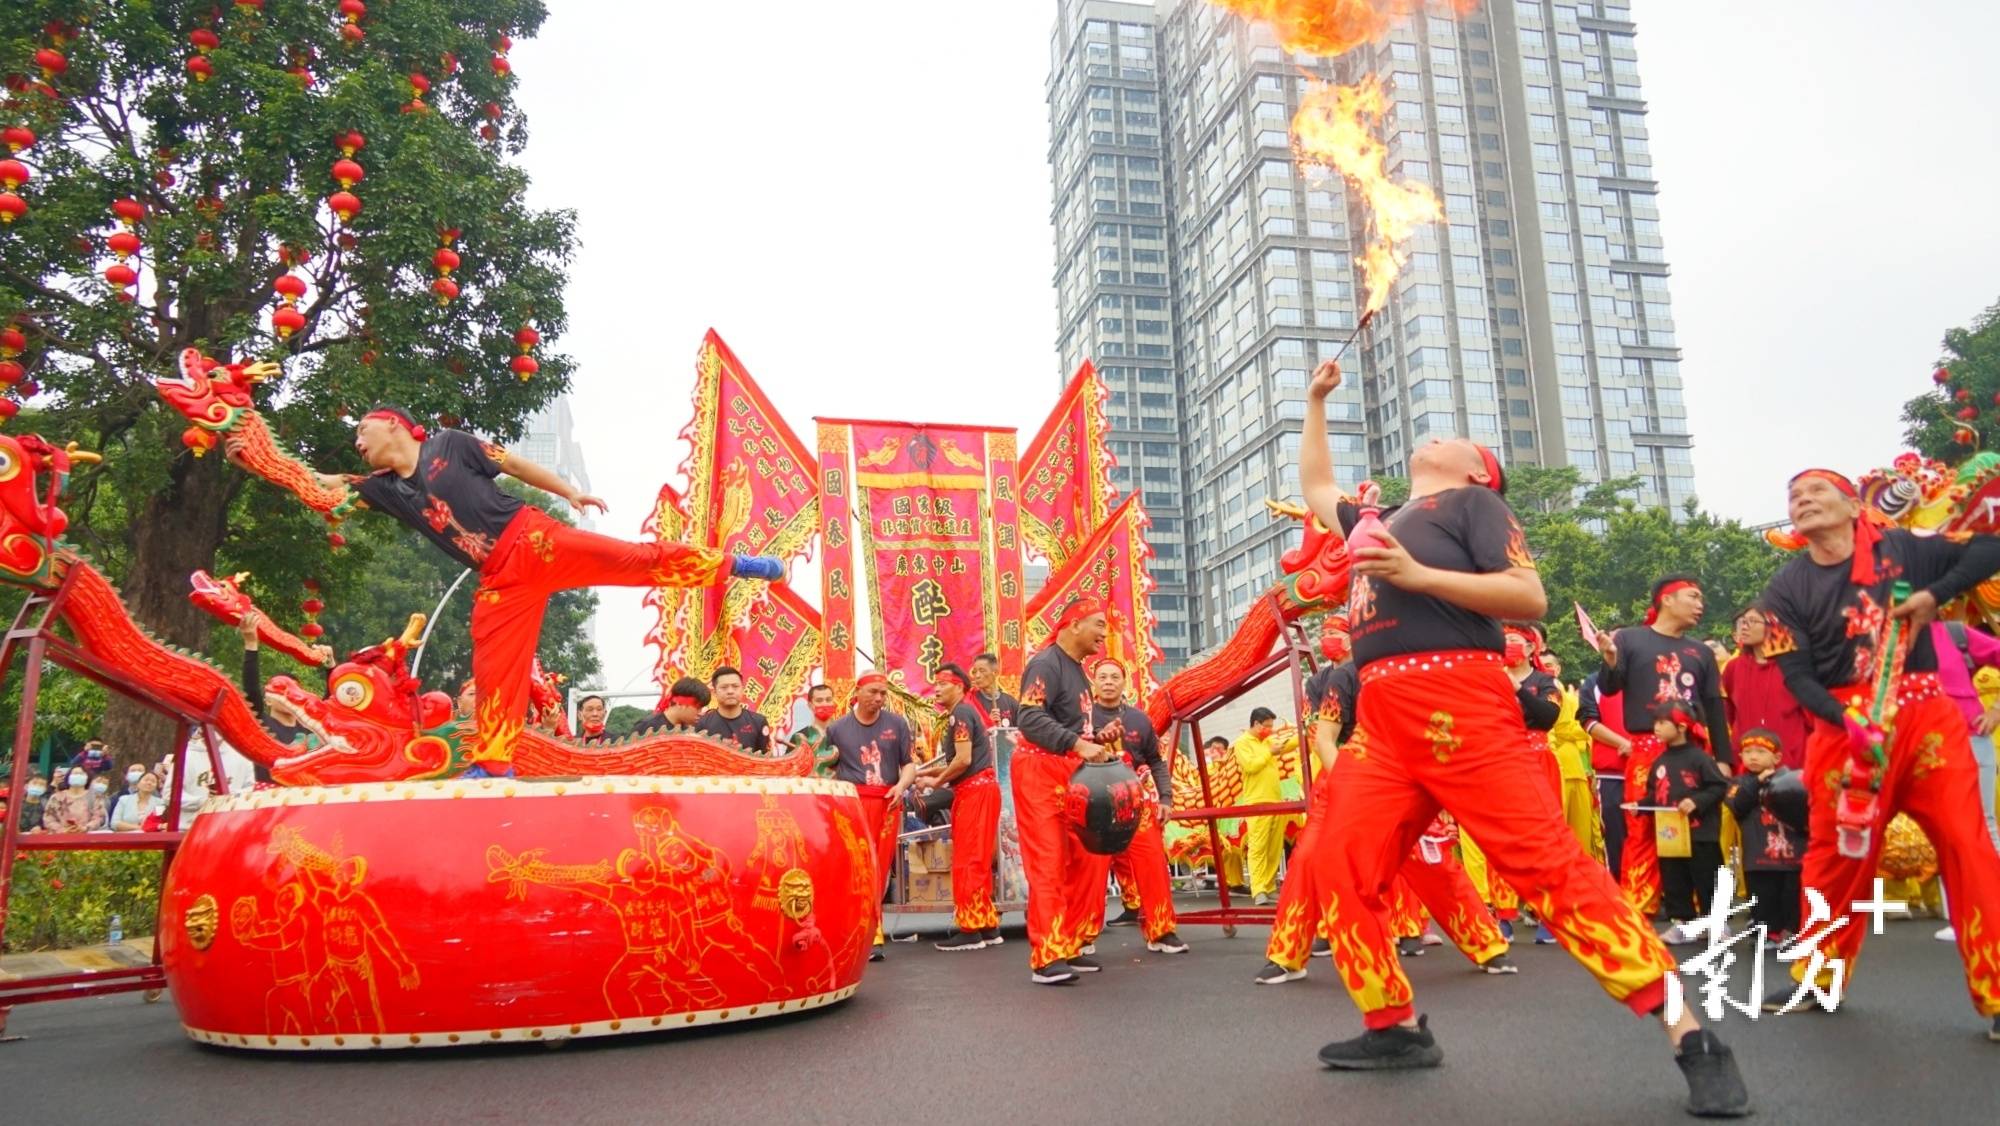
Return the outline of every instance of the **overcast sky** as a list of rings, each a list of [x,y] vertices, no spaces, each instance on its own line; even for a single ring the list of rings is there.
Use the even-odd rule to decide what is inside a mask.
[[[602,530],[631,537],[683,455],[694,354],[706,327],[717,327],[810,447],[814,414],[1014,425],[1031,434],[1057,393],[1045,84],[1054,2],[943,4],[928,2],[618,5],[552,0],[548,25],[512,53],[533,138],[526,155],[536,205],[578,210],[582,245],[569,285],[570,332],[553,344],[581,361],[572,394],[594,487],[612,506]],[[1633,0],[1702,503],[1748,521],[1779,517],[1787,471],[1808,462],[1859,470],[1897,452],[1899,402],[1924,386],[1944,332],[2000,298],[2000,222],[1993,202],[2000,166],[1992,138],[2000,100],[1984,56],[2000,38],[2000,5],[1938,0]],[[605,591],[599,636],[610,687],[645,688],[647,618],[633,592]]]

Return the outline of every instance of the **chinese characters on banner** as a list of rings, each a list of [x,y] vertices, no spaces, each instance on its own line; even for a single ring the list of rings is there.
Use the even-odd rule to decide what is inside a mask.
[[[1017,692],[1024,661],[1025,636],[1022,626],[1025,600],[1015,459],[1017,442],[1013,432],[987,434],[988,467],[990,476],[991,531],[996,572],[997,648],[1002,686],[1011,693]]]
[[[655,680],[664,688],[687,673],[690,643],[699,640],[699,626],[689,626],[701,591],[686,587],[652,587],[643,595],[642,604],[658,611],[658,620],[645,639],[645,643],[660,650],[655,667]],[[641,534],[657,542],[685,542],[687,522],[684,500],[671,484],[661,486],[653,511],[642,525]]]
[[[871,570],[870,617],[884,671],[892,681],[912,691],[926,692],[939,666],[947,662],[966,663],[990,644],[989,624],[996,620],[990,538],[986,533],[986,431],[980,428],[856,422],[851,427],[861,560]]]
[[[1106,438],[1103,388],[1087,360],[1068,384],[1053,411],[1028,446],[1018,468],[1020,527],[1028,545],[1047,559],[1052,571],[1058,571],[1093,532],[1103,525],[1116,495],[1109,476],[1114,464]]]
[[[856,677],[853,589],[855,581],[849,477],[850,432],[846,423],[819,421],[817,438],[823,516],[821,570],[823,629],[823,678],[843,704],[850,698]]]
[[[683,468],[689,488],[679,507],[682,541],[735,553],[768,555],[788,559],[805,550],[819,523],[819,503],[813,479],[813,458],[727,346],[711,329],[698,355],[693,419],[681,435],[692,447]],[[676,607],[669,591],[655,591],[662,612],[660,676],[666,676],[670,660],[684,674],[704,678],[732,652],[755,646],[753,639],[737,635],[754,620],[781,611],[768,603],[772,588],[763,582],[739,581],[685,594],[685,603]],[[773,695],[771,685],[745,666],[746,692],[774,725],[788,722],[792,700]],[[656,536],[676,521],[664,513],[667,493],[651,522]]]
[[[1145,538],[1148,520],[1136,497],[1127,497],[1026,606],[1026,641],[1030,651],[1046,646],[1065,607],[1077,597],[1099,598],[1109,607],[1110,631],[1106,638],[1106,654],[1125,665],[1137,700],[1146,701],[1155,687],[1151,667],[1162,659],[1154,639],[1154,621],[1149,597],[1154,585],[1147,564],[1153,553]]]
[[[745,704],[765,715],[771,724],[773,739],[781,739],[790,732],[793,709],[790,704],[803,693],[812,669],[820,663],[821,639],[821,615],[787,586],[773,585],[768,588],[768,600],[759,606],[746,624],[732,628],[725,662],[743,671]]]

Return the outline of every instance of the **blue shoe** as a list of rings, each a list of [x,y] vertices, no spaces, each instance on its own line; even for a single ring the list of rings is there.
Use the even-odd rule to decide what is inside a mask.
[[[731,557],[731,573],[733,577],[740,578],[759,579],[775,582],[785,579],[785,571],[783,561],[775,557],[735,555]]]
[[[1557,940],[1546,924],[1538,925],[1535,941],[1536,945],[1549,945],[1556,944]]]
[[[1501,919],[1497,920],[1499,928],[1505,940],[1510,944],[1514,941],[1515,933],[1512,921]]]
[[[459,777],[466,779],[503,778],[512,778],[516,776],[511,764],[498,774],[488,770],[485,764],[476,762],[467,768]]]

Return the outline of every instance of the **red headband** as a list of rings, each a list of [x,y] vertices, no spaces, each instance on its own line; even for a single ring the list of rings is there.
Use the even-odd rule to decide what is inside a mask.
[[[1739,751],[1749,749],[1753,747],[1761,747],[1775,754],[1781,753],[1776,737],[1761,730],[1756,730],[1742,735],[1738,740]]]
[[[400,412],[387,409],[377,409],[364,415],[364,420],[375,419],[390,421],[405,428],[415,440],[422,442],[427,436],[426,429],[408,416]]]
[[[1672,722],[1687,728],[1690,740],[1705,748],[1709,746],[1709,735],[1704,725],[1696,721],[1684,707],[1675,706],[1670,709],[1669,716]]]
[[[1097,598],[1085,597],[1073,600],[1065,607],[1057,621],[1055,628],[1059,631],[1094,615],[1107,613],[1104,603]]]
[[[702,706],[701,701],[695,697],[683,695],[675,695],[668,697],[667,707],[689,707],[698,708]]]
[[[1861,513],[1854,524],[1854,549],[1850,574],[1851,580],[1858,586],[1873,587],[1878,580],[1874,557],[1876,544],[1882,539],[1881,524],[1887,519],[1863,502]],[[1828,469],[1814,468],[1797,473],[1788,483],[1788,487],[1803,479],[1816,479],[1829,483],[1846,498],[1860,502],[1858,491],[1853,482],[1844,475]]]
[[[939,669],[936,679],[948,680],[959,684],[962,690],[969,691],[971,686],[967,678],[958,674],[955,669]]]
[[[1504,472],[1495,453],[1484,444],[1474,443],[1489,479],[1487,486],[1497,494],[1504,495],[1506,486]]]
[[[1124,666],[1114,658],[1108,656],[1100,655],[1089,661],[1086,667],[1087,673],[1093,678],[1106,665],[1116,668],[1123,675],[1125,671]]]
[[[862,675],[856,680],[855,685],[857,691],[878,684],[885,687],[889,684],[887,678],[883,673],[871,671]]]
[[[1691,581],[1681,580],[1664,585],[1653,598],[1643,624],[1652,625],[1656,622],[1661,602],[1667,597],[1685,589],[1699,589],[1699,584]]]

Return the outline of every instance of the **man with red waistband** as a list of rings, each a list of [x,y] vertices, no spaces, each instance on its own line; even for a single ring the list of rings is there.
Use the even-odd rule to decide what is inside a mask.
[[[879,922],[879,896],[887,887],[898,857],[897,846],[902,820],[902,798],[915,776],[914,739],[911,727],[902,716],[885,709],[889,691],[887,677],[878,671],[870,671],[857,678],[853,709],[828,723],[825,739],[835,753],[834,774],[837,779],[851,783],[859,789],[883,793],[887,807],[873,843],[877,872],[878,931],[870,961],[881,961],[884,942]]]
[[[1325,935],[1325,905],[1315,878],[1316,865],[1304,861],[1318,849],[1317,841],[1329,819],[1330,788],[1339,749],[1353,732],[1360,684],[1349,646],[1349,627],[1344,615],[1334,614],[1325,619],[1320,648],[1327,662],[1306,684],[1309,713],[1312,717],[1311,745],[1316,761],[1307,819],[1293,850],[1294,859],[1282,883],[1264,965],[1253,980],[1260,985],[1279,985],[1307,977],[1307,958],[1331,956],[1332,949]],[[1463,867],[1452,854],[1444,827],[1433,826],[1411,851],[1397,872],[1396,896],[1416,900],[1474,966],[1485,973],[1499,975],[1519,973],[1508,955],[1509,947]],[[1407,956],[1422,956],[1423,944],[1414,937],[1399,947]]]
[[[968,697],[972,683],[970,676],[956,664],[941,664],[934,675],[936,704],[947,715],[948,734],[943,752],[918,772],[917,784],[924,789],[951,786],[952,889],[955,931],[934,946],[941,951],[973,950],[1003,943],[993,899],[993,870],[1001,803],[987,727]]]
[[[1442,1058],[1384,925],[1384,897],[1412,845],[1441,808],[1487,844],[1498,875],[1526,892],[1559,941],[1613,996],[1639,1014],[1664,1014],[1674,961],[1651,929],[1569,831],[1550,787],[1524,765],[1526,731],[1513,685],[1503,669],[1501,619],[1540,619],[1547,600],[1520,526],[1501,497],[1505,479],[1494,453],[1469,441],[1436,441],[1411,452],[1411,499],[1387,519],[1375,544],[1349,542],[1357,563],[1348,612],[1362,685],[1355,731],[1332,771],[1327,826],[1310,855],[1342,981],[1365,1016],[1365,1034],[1321,1048],[1321,1063],[1339,1069],[1433,1068]],[[1685,1008],[1667,1029],[1689,1089],[1687,1109],[1696,1115],[1745,1115],[1749,1100],[1731,1052]],[[1325,434],[1324,398],[1341,384],[1339,366],[1329,360],[1313,375],[1302,429],[1301,482],[1306,502],[1324,523],[1352,529],[1359,516],[1336,486]]]
[[[1868,926],[1851,918],[1851,906],[1870,894],[1888,822],[1898,811],[1910,814],[1936,848],[1971,997],[1993,1040],[2000,1041],[2000,858],[1984,828],[1977,769],[1964,718],[1940,685],[1929,623],[1940,608],[2000,571],[2000,538],[1982,535],[1961,542],[1879,526],[1848,478],[1827,469],[1810,469],[1793,478],[1788,487],[1788,514],[1807,548],[1774,576],[1759,602],[1769,610],[1767,653],[1779,663],[1791,692],[1815,719],[1807,744],[1808,840],[1801,883],[1822,894],[1837,926],[1818,945],[1827,960],[1843,959],[1850,977]],[[1869,765],[1875,739],[1886,739],[1887,763],[1871,819],[1857,826],[1870,834],[1865,858],[1843,856],[1838,845],[1843,804],[1868,800],[1867,788],[1847,793],[1848,767]],[[1890,618],[1902,621],[1908,646],[1896,688],[1895,712],[1887,735],[1867,729],[1875,670]],[[1780,1012],[1806,1004],[1807,988],[1779,990],[1766,1000],[1765,1009]],[[1892,606],[1892,587],[1905,582],[1914,593]],[[1803,959],[1793,962],[1794,979],[1803,982],[1810,965]]]
[[[974,689],[968,698],[989,730],[994,727],[1011,727],[1015,725],[1019,702],[999,685],[999,656],[990,652],[982,652],[974,658],[970,671]]]
[[[1709,720],[1713,752],[1727,775],[1736,763],[1722,696],[1722,677],[1713,652],[1704,644],[1684,635],[1700,622],[1706,606],[1699,584],[1688,575],[1668,575],[1654,584],[1644,625],[1600,635],[1600,650],[1604,661],[1598,686],[1605,695],[1622,694],[1624,730],[1630,733],[1631,748],[1625,759],[1625,801],[1634,802],[1647,791],[1652,767],[1663,748],[1652,732],[1652,710],[1662,704],[1695,703]],[[1626,810],[1622,879],[1625,894],[1648,917],[1658,914],[1661,903],[1661,887],[1652,813]]]
[[[1028,890],[1027,915],[1031,978],[1037,984],[1059,985],[1076,982],[1078,973],[1097,972],[1102,967],[1084,953],[1105,894],[1109,859],[1087,851],[1065,820],[1064,809],[1070,777],[1081,763],[1107,761],[1123,735],[1117,724],[1104,728],[1089,727],[1091,687],[1082,663],[1098,652],[1109,629],[1104,605],[1094,598],[1076,598],[1060,614],[1052,642],[1026,662],[1018,714],[1019,740],[1010,768],[1015,814]]]
[[[1176,933],[1176,920],[1162,830],[1171,806],[1171,774],[1148,715],[1125,701],[1126,672],[1118,661],[1101,655],[1088,665],[1093,687],[1091,730],[1114,728],[1122,734],[1118,752],[1139,775],[1148,793],[1135,834],[1126,849],[1111,858],[1111,869],[1123,891],[1129,888],[1137,896],[1142,933],[1149,951],[1173,955],[1189,950]],[[1105,894],[1101,883],[1089,900],[1093,908],[1092,943],[1104,926]],[[1081,896],[1091,889],[1078,889]]]
[[[548,599],[558,591],[595,585],[696,586],[713,584],[728,576],[781,580],[782,561],[767,557],[737,556],[671,542],[629,543],[565,525],[500,489],[493,481],[501,472],[563,499],[578,511],[607,510],[602,499],[581,493],[550,470],[458,430],[429,432],[400,407],[379,404],[356,424],[356,448],[374,472],[367,476],[318,475],[325,488],[353,487],[365,503],[416,530],[453,559],[481,575],[471,615],[472,663],[478,698],[467,776],[512,775],[513,749],[524,727],[533,659]]]

